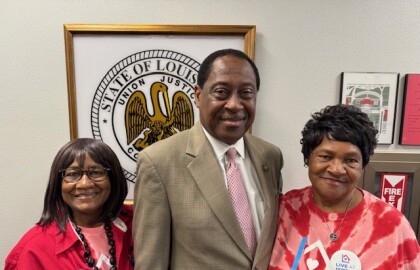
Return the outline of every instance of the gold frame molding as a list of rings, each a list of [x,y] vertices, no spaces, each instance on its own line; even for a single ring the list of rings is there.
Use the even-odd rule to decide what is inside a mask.
[[[416,234],[419,241],[420,239],[420,196],[417,195],[420,194],[420,153],[375,153],[371,158],[369,164],[365,167],[362,181],[359,184],[366,190],[374,194],[375,190],[375,180],[378,174],[383,172],[392,173],[406,173],[412,176],[412,180],[411,197],[409,207],[409,214],[407,218]]]
[[[244,36],[244,52],[252,59],[254,59],[255,49],[256,25],[139,25],[131,24],[127,25],[121,24],[64,24],[65,51],[66,59],[68,98],[70,129],[70,135],[72,139],[78,137],[78,128],[76,98],[75,80],[74,57],[73,34],[109,34],[156,35],[165,35],[218,36]]]

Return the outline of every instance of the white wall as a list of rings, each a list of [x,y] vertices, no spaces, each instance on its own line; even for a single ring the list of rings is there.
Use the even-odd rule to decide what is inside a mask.
[[[260,69],[263,84],[258,97],[257,117],[253,127],[253,133],[281,147],[285,157],[284,180],[284,191],[308,185],[299,146],[300,132],[311,113],[329,104],[338,103],[340,72],[346,71],[399,72],[401,75],[395,134],[397,143],[402,96],[403,75],[407,73],[420,73],[420,0],[354,0],[350,1],[330,0],[253,0],[168,0],[164,1],[148,0],[96,0],[88,1],[40,0],[34,1],[12,0],[0,0],[1,11],[0,22],[0,141],[0,260],[2,265],[6,255],[23,233],[39,219],[50,165],[58,149],[70,139],[63,30],[64,23],[189,24],[255,24],[257,28],[256,62]],[[397,152],[420,152],[420,147],[403,147],[395,144],[390,146],[382,146],[377,150]]]

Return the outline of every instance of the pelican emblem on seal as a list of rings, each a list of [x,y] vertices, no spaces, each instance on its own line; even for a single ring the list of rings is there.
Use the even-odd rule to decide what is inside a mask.
[[[181,91],[177,91],[172,98],[172,109],[170,106],[168,92],[168,87],[164,84],[160,82],[154,82],[150,88],[150,95],[153,108],[153,114],[149,114],[147,107],[146,98],[142,91],[135,91],[129,98],[125,111],[125,121],[127,140],[128,145],[132,144],[135,149],[140,151],[157,141],[162,140],[178,132],[191,128],[194,122],[194,115],[193,106],[187,95]]]

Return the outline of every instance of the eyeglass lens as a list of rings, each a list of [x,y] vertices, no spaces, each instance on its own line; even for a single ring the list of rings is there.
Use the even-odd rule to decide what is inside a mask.
[[[104,179],[107,174],[107,170],[108,169],[104,168],[94,167],[96,168],[90,168],[87,170],[83,170],[79,168],[69,168],[62,171],[62,173],[63,179],[69,182],[75,182],[81,179],[84,173],[86,173],[89,179],[93,181],[100,181]]]

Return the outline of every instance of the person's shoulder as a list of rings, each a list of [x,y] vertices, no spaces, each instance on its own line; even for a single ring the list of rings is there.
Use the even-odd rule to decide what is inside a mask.
[[[277,146],[263,139],[248,132],[244,135],[245,140],[247,140],[253,143],[260,144],[265,147],[270,148],[278,148]]]
[[[364,194],[365,199],[367,200],[368,204],[374,204],[376,208],[381,208],[382,210],[382,212],[391,212],[401,216],[403,216],[403,212],[402,214],[397,208],[382,200],[376,196],[369,192],[365,190],[362,190]]]
[[[284,194],[282,196],[282,200],[289,200],[298,198],[299,199],[303,197],[304,196],[309,196],[309,193],[311,188],[312,187],[308,186],[300,189],[293,189],[288,191]]]
[[[364,194],[365,199],[367,206],[370,211],[381,213],[382,216],[387,215],[388,219],[393,218],[391,219],[399,220],[402,226],[411,227],[411,226],[408,220],[400,210],[386,202],[369,192],[365,190],[362,190]]]
[[[127,221],[132,220],[133,216],[134,209],[132,204],[124,204],[120,213],[119,218],[124,221]]]
[[[189,129],[177,133],[166,138],[162,140],[160,140],[152,144],[145,148],[139,153],[140,155],[145,154],[159,153],[162,151],[168,152],[167,151],[175,148],[173,147],[179,145],[183,142],[182,141],[186,142],[190,132],[190,129]]]
[[[250,149],[255,153],[259,153],[263,156],[265,156],[269,158],[269,159],[273,159],[277,162],[280,158],[280,162],[282,162],[283,158],[282,153],[279,147],[275,145],[256,136],[249,133],[244,134],[244,139],[246,147]]]
[[[35,225],[31,228],[21,237],[16,246],[24,246],[29,243],[36,242],[35,240],[38,238],[43,238],[47,237],[52,234],[51,233],[52,227],[53,225],[42,226],[38,225]]]
[[[122,239],[127,239],[123,241],[129,240],[127,241],[132,242],[133,219],[133,205],[124,204],[122,208],[117,218],[116,218],[112,221],[112,225],[117,229],[115,232],[116,233],[115,237]]]
[[[365,199],[368,205],[367,207],[372,213],[372,215],[380,216],[384,220],[393,224],[397,233],[401,238],[406,239],[406,238],[416,240],[413,242],[417,243],[416,235],[409,221],[403,213],[395,207],[384,201],[367,191],[363,189]]]
[[[27,231],[20,239],[17,243],[12,249],[6,259],[6,265],[13,265],[17,263],[21,254],[26,250],[31,250],[39,248],[46,244],[48,238],[51,238],[52,236],[51,230],[54,230],[53,225],[44,226],[35,225]],[[10,268],[5,268],[8,269]]]
[[[310,194],[311,187],[310,186],[300,189],[296,189],[290,190],[285,193],[280,197],[280,201],[279,214],[281,216],[286,213],[290,214],[290,210],[297,209],[305,209],[309,208],[309,203],[311,192]]]

